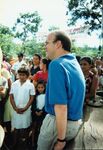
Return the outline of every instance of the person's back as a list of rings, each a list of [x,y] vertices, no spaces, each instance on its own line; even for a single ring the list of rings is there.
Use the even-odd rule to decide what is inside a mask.
[[[56,100],[60,99],[56,97],[57,94],[55,96],[55,91],[57,92],[57,85],[58,87],[59,95],[64,95],[64,97],[61,102],[61,104],[68,104],[69,109],[68,110],[68,119],[74,120],[81,119],[82,117],[82,110],[81,112],[83,105],[84,93],[82,92],[85,88],[84,76],[81,70],[80,66],[77,61],[75,57],[71,54],[67,54],[65,55],[60,57],[52,61],[49,68],[49,76],[51,76],[51,74],[54,74],[54,77],[52,78],[48,78],[48,86],[53,89],[52,92],[54,93],[50,93],[51,96],[52,94],[52,97],[49,97],[49,94],[48,92],[47,95],[46,99],[48,99],[50,103],[51,104],[58,104],[58,100],[57,102]],[[49,110],[49,104],[46,103],[46,111],[51,114],[54,114],[54,109],[53,111],[54,106],[52,107],[52,111],[51,109],[51,105],[50,108]],[[68,93],[64,93],[63,88],[66,88],[66,92]],[[62,73],[62,77],[61,74],[59,72],[60,70]],[[48,90],[49,91],[51,92],[52,91]],[[49,86],[51,85],[52,87]],[[60,105],[60,100],[59,103]],[[63,79],[64,77],[64,81]],[[74,106],[75,104],[75,108]]]

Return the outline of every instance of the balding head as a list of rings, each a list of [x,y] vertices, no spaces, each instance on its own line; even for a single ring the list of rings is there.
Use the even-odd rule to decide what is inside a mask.
[[[54,36],[54,41],[56,42],[57,41],[61,41],[62,45],[62,47],[65,51],[69,51],[70,53],[71,49],[71,42],[68,36],[63,32],[59,31],[56,31],[49,34],[52,36]]]

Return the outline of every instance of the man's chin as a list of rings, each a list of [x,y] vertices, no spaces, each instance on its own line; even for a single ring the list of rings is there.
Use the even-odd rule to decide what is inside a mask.
[[[49,59],[50,59],[50,55],[49,57],[48,53],[46,53],[46,58]]]
[[[52,60],[54,58],[52,56],[47,53],[46,52],[46,57],[47,59]]]

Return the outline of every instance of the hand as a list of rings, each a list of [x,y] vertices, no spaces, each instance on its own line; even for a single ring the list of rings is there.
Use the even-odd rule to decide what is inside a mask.
[[[65,148],[66,142],[60,142],[58,141],[54,146],[54,150],[63,150],[64,146]]]
[[[40,111],[39,114],[42,115],[43,111]]]
[[[33,76],[31,75],[30,75],[29,78],[31,81]]]
[[[26,110],[23,108],[17,108],[16,111],[18,114],[24,114],[22,113]]]
[[[37,116],[41,116],[41,112],[35,111],[37,112],[35,112]]]

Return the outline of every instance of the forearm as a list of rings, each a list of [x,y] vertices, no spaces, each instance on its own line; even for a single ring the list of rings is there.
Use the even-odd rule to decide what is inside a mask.
[[[95,99],[97,89],[98,87],[98,80],[97,82],[96,79],[94,84],[93,82],[90,90],[90,97],[94,97]]]
[[[67,105],[55,105],[54,109],[55,109],[56,120],[57,130],[57,135],[58,133],[57,138],[62,139],[64,139],[66,135],[67,121]]]
[[[16,104],[15,104],[13,95],[10,95],[10,101],[12,106],[15,111],[17,110]]]
[[[16,77],[16,73],[17,74],[15,70],[11,69],[11,71]]]
[[[34,87],[36,87],[37,83],[37,81],[33,80]]]
[[[25,107],[26,110],[30,107],[34,99],[34,96],[30,96],[30,98],[26,106]]]

